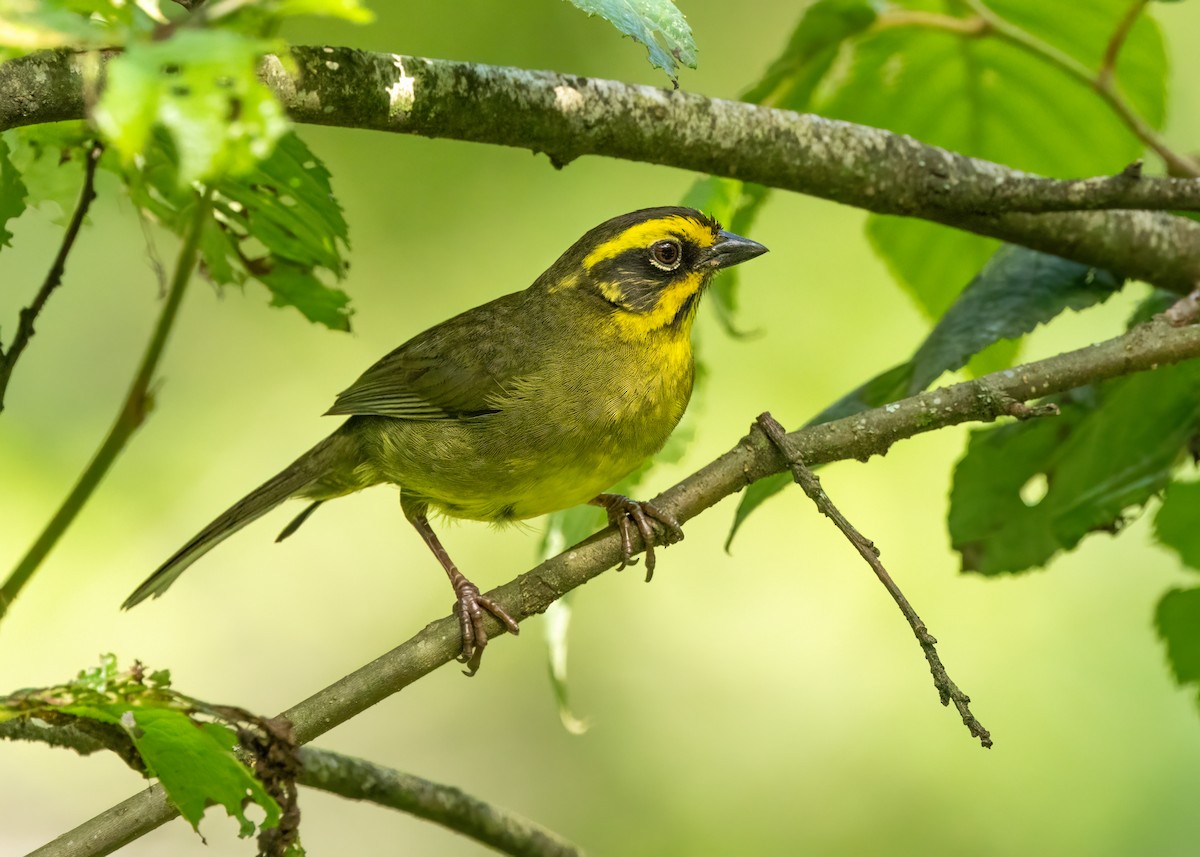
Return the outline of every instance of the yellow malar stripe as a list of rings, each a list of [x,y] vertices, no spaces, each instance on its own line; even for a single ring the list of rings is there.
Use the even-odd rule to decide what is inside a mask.
[[[629,249],[648,247],[656,241],[674,237],[686,240],[702,248],[711,246],[717,241],[711,227],[686,216],[674,215],[643,222],[630,227],[620,234],[598,246],[584,260],[585,267],[590,269],[600,262],[612,258]]]

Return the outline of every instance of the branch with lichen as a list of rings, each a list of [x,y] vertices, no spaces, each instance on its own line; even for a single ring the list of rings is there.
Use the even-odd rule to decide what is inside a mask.
[[[259,72],[296,122],[375,130],[520,147],[547,154],[558,167],[584,155],[598,155],[683,168],[799,192],[883,214],[917,217],[1022,245],[1185,293],[1200,283],[1200,223],[1165,213],[1163,209],[1200,209],[1200,180],[1145,177],[1128,173],[1085,181],[1054,181],[944,150],[886,130],[697,94],[547,72],[328,47],[296,47],[288,65],[268,56]],[[66,53],[39,53],[0,65],[0,128],[85,117],[85,57]]]

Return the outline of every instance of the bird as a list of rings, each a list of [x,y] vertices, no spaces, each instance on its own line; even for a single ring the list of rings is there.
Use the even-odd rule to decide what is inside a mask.
[[[676,517],[650,504],[606,491],[662,448],[689,403],[695,374],[691,332],[700,299],[716,272],[768,252],[764,245],[724,230],[717,220],[689,207],[647,208],[614,217],[589,230],[527,288],[477,306],[419,333],[371,366],[335,400],[327,415],[348,417],[334,432],[213,520],[171,556],[126,599],[123,609],[164,593],[185,569],[223,540],[292,497],[311,503],[280,533],[277,542],[293,534],[324,502],[378,484],[399,485],[402,511],[449,576],[461,632],[460,660],[473,676],[487,644],[486,613],[515,635],[518,622],[458,570],[428,522],[431,514],[504,524],[587,503],[600,506],[622,537],[622,568],[633,563],[635,533],[646,552],[647,581],[655,568],[656,525],[668,544],[684,537]]]

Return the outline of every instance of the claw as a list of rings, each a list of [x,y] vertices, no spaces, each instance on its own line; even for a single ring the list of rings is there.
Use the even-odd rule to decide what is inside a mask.
[[[453,612],[459,617],[462,640],[462,648],[457,660],[467,666],[466,675],[473,676],[478,670],[483,652],[489,640],[485,627],[485,611],[497,619],[512,634],[519,634],[519,626],[499,604],[487,596],[481,594],[478,588],[463,576],[460,581],[455,583],[455,590],[458,596]]]
[[[608,515],[609,525],[617,528],[621,536],[622,548],[622,559],[617,571],[636,564],[634,556],[633,533],[635,528],[645,549],[646,559],[646,582],[651,581],[656,564],[655,547],[655,528],[651,521],[658,522],[665,530],[664,546],[679,541],[685,536],[676,517],[647,502],[633,500],[620,494],[600,494],[591,503],[604,507]]]

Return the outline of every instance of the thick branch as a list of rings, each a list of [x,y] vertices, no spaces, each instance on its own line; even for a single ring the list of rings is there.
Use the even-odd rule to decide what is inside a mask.
[[[950,152],[883,130],[689,93],[553,73],[334,48],[301,47],[292,50],[297,73],[291,75],[275,57],[267,58],[262,74],[296,121],[507,145],[545,152],[559,166],[588,153],[666,165],[793,190],[880,213],[920,217],[1108,269],[1182,293],[1200,281],[1200,222],[1146,211],[1070,211],[1035,214],[1034,210],[1096,207],[1200,209],[1200,180],[1116,177],[1083,183],[1058,183]],[[42,53],[0,65],[0,129],[84,116],[84,59],[67,53]]]
[[[1176,327],[1161,317],[1107,342],[919,395],[848,418],[801,429],[787,435],[789,445],[811,466],[846,459],[865,460],[885,453],[895,442],[929,431],[969,421],[987,421],[1013,413],[1013,404],[1115,377],[1200,357],[1200,326]],[[456,658],[462,649],[458,618],[449,616],[431,623],[406,642],[283,713],[294,724],[296,741],[305,744]],[[610,528],[572,547],[488,594],[520,620],[545,611],[554,601],[617,564],[622,559],[621,536]],[[762,434],[754,431],[721,457],[653,500],[653,504],[684,522],[755,481],[786,469],[787,462]],[[123,844],[175,817],[159,786],[133,796],[59,838],[86,841],[104,832],[107,840]],[[489,636],[503,633],[497,620],[487,619]],[[87,851],[78,854],[106,854],[110,851]]]

